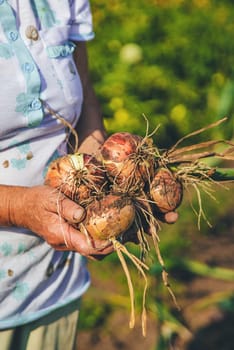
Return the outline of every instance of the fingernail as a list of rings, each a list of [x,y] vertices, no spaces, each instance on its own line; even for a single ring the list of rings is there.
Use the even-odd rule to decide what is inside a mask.
[[[76,222],[82,221],[84,219],[85,215],[86,214],[84,209],[80,208],[78,209],[76,209],[73,214],[73,220]]]
[[[169,224],[171,224],[175,223],[178,219],[178,213],[173,211],[171,212],[166,213],[164,217],[165,221]]]

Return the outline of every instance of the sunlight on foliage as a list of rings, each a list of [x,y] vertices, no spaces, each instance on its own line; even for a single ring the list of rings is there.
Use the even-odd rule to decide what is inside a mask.
[[[234,110],[233,65],[234,51],[233,44],[234,28],[233,21],[234,9],[230,0],[225,2],[204,0],[168,0],[158,1],[154,0],[133,2],[129,0],[122,2],[114,1],[108,2],[104,0],[100,1],[92,0],[94,27],[96,38],[89,45],[91,71],[97,93],[101,102],[109,133],[119,129],[122,115],[123,121],[121,128],[128,131],[141,132],[141,128],[134,126],[133,117],[137,118],[144,113],[148,116],[152,128],[161,123],[160,116],[165,116],[163,121],[165,132],[160,135],[160,143],[168,146],[185,133],[227,115],[230,119],[229,123],[220,130],[220,134],[225,138],[233,137],[233,114]],[[121,99],[122,107],[129,116],[129,125],[122,114],[113,109],[113,103],[114,99]],[[173,111],[176,106],[184,106],[186,113],[182,123],[177,119],[182,117],[182,111],[178,112]],[[211,136],[216,137],[216,131],[210,131]]]

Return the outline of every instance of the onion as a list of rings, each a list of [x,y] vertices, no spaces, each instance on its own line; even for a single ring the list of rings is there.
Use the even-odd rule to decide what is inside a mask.
[[[152,176],[154,167],[153,156],[151,152],[152,144],[152,140],[149,138],[142,138],[141,136],[132,134],[127,132],[117,132],[119,133],[112,134],[104,143],[101,149],[101,155],[104,166],[107,172],[107,175],[111,181],[118,185],[118,187],[125,191],[132,187],[144,187],[146,181],[149,181],[150,177]]]
[[[107,240],[112,238],[116,238],[127,230],[128,230],[134,221],[135,217],[135,208],[130,198],[122,196],[110,194],[107,194],[102,198],[98,200],[97,199],[87,205],[86,210],[86,218],[79,227],[80,231],[84,233],[90,237],[94,239],[103,240]]]
[[[173,212],[180,204],[182,200],[183,194],[183,190],[181,182],[177,179],[172,172],[164,168],[160,168],[156,173],[150,185],[150,196],[154,203],[157,212],[164,213]]]
[[[101,164],[96,158],[90,155],[86,154],[75,153],[75,154],[63,156],[53,161],[49,166],[45,179],[45,184],[58,189],[71,199],[79,203],[87,199],[96,193],[100,192],[106,184],[106,178],[105,173]]]
[[[79,230],[85,234],[88,238],[100,240],[107,240],[111,241],[120,261],[126,277],[129,289],[131,309],[129,324],[130,328],[133,328],[135,323],[135,312],[134,289],[128,267],[124,257],[125,254],[135,266],[144,279],[145,283],[142,300],[142,332],[145,337],[146,333],[146,308],[145,310],[146,293],[148,286],[146,275],[144,269],[148,270],[148,266],[146,265],[133,254],[129,252],[125,246],[117,240],[118,238],[129,229],[134,222],[135,218],[135,207],[132,201],[129,197],[112,194],[107,194],[102,199],[96,200],[86,206],[87,215],[83,222],[78,225]]]

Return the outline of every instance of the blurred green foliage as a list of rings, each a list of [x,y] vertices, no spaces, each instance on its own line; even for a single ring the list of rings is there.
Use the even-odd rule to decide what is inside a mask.
[[[140,134],[144,134],[146,130],[146,123],[142,116],[144,113],[149,121],[151,131],[160,123],[160,128],[156,136],[158,145],[166,148],[190,131],[196,130],[225,115],[229,116],[229,121],[218,129],[209,131],[205,136],[230,138],[233,134],[234,90],[234,24],[233,20],[234,8],[232,1],[198,0],[141,0],[133,1],[129,0],[121,1],[91,0],[96,38],[89,44],[90,64],[91,72],[95,87],[103,109],[107,129],[109,133],[124,130]]]

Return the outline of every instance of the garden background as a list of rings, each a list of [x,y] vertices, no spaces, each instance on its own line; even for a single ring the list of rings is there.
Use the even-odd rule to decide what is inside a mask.
[[[159,127],[153,138],[159,148],[169,148],[180,138],[227,115],[228,120],[217,128],[213,128],[188,140],[186,144],[205,141],[209,139],[234,139],[234,5],[232,0],[108,0],[91,0],[94,21],[95,39],[88,44],[90,69],[96,92],[101,104],[108,134],[118,131],[127,131],[145,136],[147,118],[150,132]],[[150,288],[147,296],[148,330],[146,339],[142,338],[139,318],[135,330],[129,330],[128,325],[130,305],[126,280],[116,254],[109,256],[100,262],[89,262],[93,284],[84,299],[80,320],[78,343],[78,350],[123,349],[165,350],[169,349],[192,350],[232,350],[234,342],[233,324],[234,318],[234,233],[233,185],[215,188],[214,198],[203,196],[203,205],[207,218],[198,230],[197,218],[190,204],[191,197],[196,200],[195,193],[185,194],[183,202],[178,210],[179,220],[173,225],[162,224],[160,248],[168,271],[172,288],[181,307],[181,312],[176,309],[167,290],[162,283],[160,266],[152,249],[149,278]],[[130,271],[133,275],[138,316],[141,311],[142,279],[129,262]],[[233,167],[233,163],[222,164],[218,163],[211,165]],[[129,244],[128,249],[137,253],[137,247]]]

